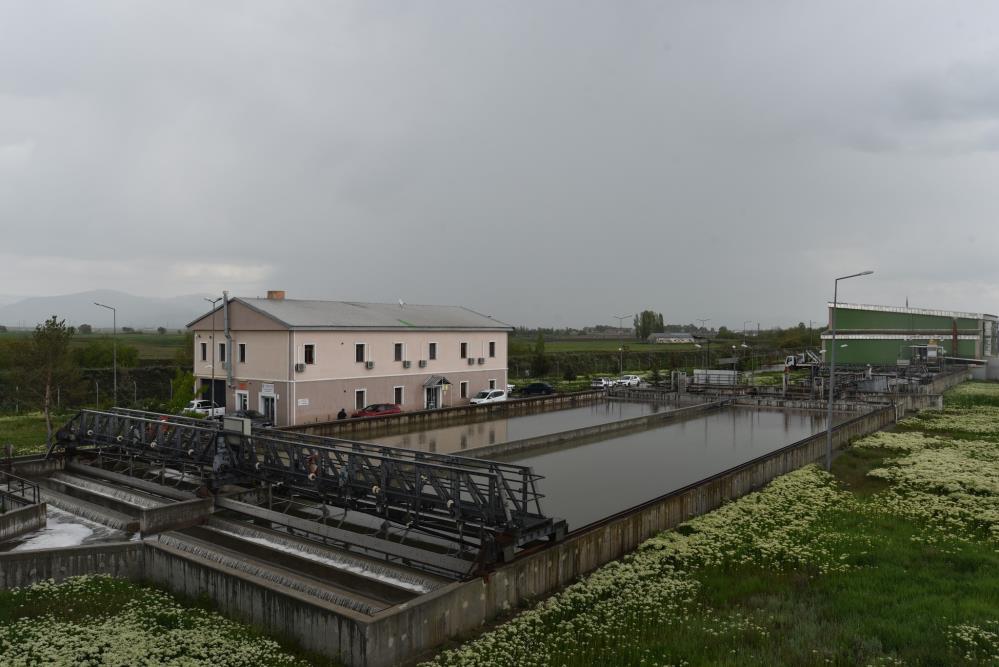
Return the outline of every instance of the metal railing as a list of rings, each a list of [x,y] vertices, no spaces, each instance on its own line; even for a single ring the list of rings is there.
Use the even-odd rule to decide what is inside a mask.
[[[25,507],[41,503],[41,494],[38,484],[0,469],[0,512],[6,512],[15,507]]]

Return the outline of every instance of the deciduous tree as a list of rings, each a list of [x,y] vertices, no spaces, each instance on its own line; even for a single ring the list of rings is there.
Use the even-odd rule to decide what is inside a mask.
[[[79,382],[79,370],[70,353],[70,343],[75,333],[74,327],[66,326],[65,321],[53,316],[43,324],[37,326],[29,339],[21,343],[21,348],[15,356],[15,376],[26,400],[36,405],[43,411],[46,423],[47,443],[52,444],[52,410],[56,402],[56,393],[60,387],[68,394]]]

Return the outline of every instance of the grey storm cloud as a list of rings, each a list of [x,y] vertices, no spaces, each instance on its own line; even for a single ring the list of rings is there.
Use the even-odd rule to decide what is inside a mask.
[[[187,2],[3,3],[0,14],[0,292],[19,295],[58,294],[103,287],[160,296],[226,290],[250,295],[281,287],[292,296],[462,304],[517,324],[584,325],[649,307],[680,323],[703,317],[734,327],[751,318],[764,326],[822,318],[833,276],[871,267],[877,273],[844,289],[848,300],[996,312],[999,274],[991,257],[999,239],[996,198],[999,95],[998,9],[983,3],[589,2],[453,2]]]

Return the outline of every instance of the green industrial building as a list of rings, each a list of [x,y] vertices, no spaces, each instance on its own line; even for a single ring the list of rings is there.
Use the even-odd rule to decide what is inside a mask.
[[[847,365],[905,365],[918,362],[935,363],[944,358],[948,360],[983,360],[996,357],[999,352],[997,345],[997,331],[999,316],[988,314],[901,307],[837,303],[836,308],[836,363]],[[827,330],[822,336],[825,360],[830,359],[831,332]],[[833,303],[828,304],[830,319],[833,313]]]

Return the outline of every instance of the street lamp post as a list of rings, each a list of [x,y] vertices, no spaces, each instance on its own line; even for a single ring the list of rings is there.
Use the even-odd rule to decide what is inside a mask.
[[[838,281],[873,274],[873,270],[867,270],[858,273],[836,278],[834,282],[834,295],[833,306],[830,316],[831,339],[830,348],[830,376],[828,402],[827,417],[826,462],[826,469],[831,471],[833,416],[833,410],[835,379],[836,339],[836,314],[838,299]]]
[[[636,315],[631,313],[631,315],[617,316],[612,316],[619,321],[619,333],[621,337],[619,352],[619,375],[623,375],[623,352],[624,348],[623,329],[623,320]]]
[[[211,344],[210,348],[211,352],[211,376],[210,395],[212,414],[214,416],[215,402],[215,368],[216,346],[215,335],[216,331],[215,322],[216,319],[215,314],[216,305],[223,297],[214,298],[204,297],[204,299],[212,304],[212,329]]]
[[[94,302],[94,304],[100,307],[111,310],[113,314],[113,388],[113,405],[117,405],[117,362],[116,339],[116,310],[114,307],[103,304],[102,303]]]

